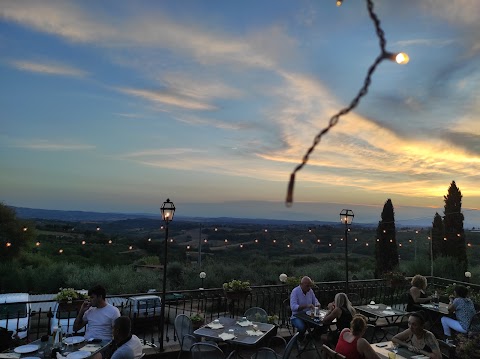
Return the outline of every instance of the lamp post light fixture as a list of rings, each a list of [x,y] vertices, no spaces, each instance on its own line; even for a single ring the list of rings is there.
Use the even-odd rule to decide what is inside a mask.
[[[206,272],[203,271],[199,273],[199,276],[201,280],[201,288],[199,288],[203,290],[204,288],[204,280],[206,277]]]
[[[353,211],[349,209],[343,209],[340,213],[340,217],[341,223],[345,224],[345,234],[344,232],[345,238],[345,268],[346,289],[346,293],[348,293],[349,284],[348,271],[348,238],[349,224],[350,226],[353,220],[354,216],[354,215]]]
[[[166,287],[167,273],[167,261],[168,239],[168,228],[169,224],[173,219],[175,211],[175,207],[173,203],[168,199],[164,203],[160,209],[162,218],[165,224],[165,236],[164,253],[163,276],[163,286],[161,307],[160,320],[160,351],[164,351],[163,344],[164,340],[165,318]]]
[[[286,283],[288,278],[287,274],[283,273],[279,275],[279,279],[282,283]]]
[[[467,282],[470,283],[470,279],[472,275],[471,272],[467,271],[466,271],[464,275],[465,275],[466,279]]]

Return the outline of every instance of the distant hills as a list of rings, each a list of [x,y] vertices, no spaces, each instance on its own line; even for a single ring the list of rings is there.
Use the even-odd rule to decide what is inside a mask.
[[[11,207],[15,210],[19,218],[28,219],[39,219],[78,222],[92,221],[97,222],[110,222],[131,219],[141,219],[141,218],[161,220],[160,213],[156,215],[145,213],[109,213],[82,211],[73,211],[57,210],[37,209],[21,207]],[[325,225],[340,226],[339,222],[315,221],[298,221],[270,219],[261,219],[221,217],[211,218],[195,217],[175,216],[175,220],[182,221],[209,223],[221,224],[224,223],[238,224],[242,223],[249,224],[284,225],[306,224],[315,225]],[[362,227],[369,227],[374,226],[374,224],[361,224]]]

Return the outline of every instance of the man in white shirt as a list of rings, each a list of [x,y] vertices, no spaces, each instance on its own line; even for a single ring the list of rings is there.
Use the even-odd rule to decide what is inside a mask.
[[[115,320],[114,324],[113,333],[113,342],[114,350],[112,355],[111,355],[110,359],[138,359],[142,356],[143,352],[143,346],[141,342],[137,336],[131,334],[131,322],[129,317],[125,316],[121,316]]]
[[[87,325],[85,335],[86,340],[93,339],[112,340],[112,330],[116,319],[120,317],[120,312],[116,307],[106,302],[106,291],[104,287],[100,285],[96,285],[88,291],[89,299],[83,303],[77,316],[74,322],[73,328],[74,332],[78,331]]]

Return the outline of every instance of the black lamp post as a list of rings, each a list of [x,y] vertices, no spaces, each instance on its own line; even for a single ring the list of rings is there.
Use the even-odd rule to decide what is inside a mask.
[[[340,213],[340,217],[341,221],[345,226],[345,252],[346,284],[346,293],[348,294],[349,283],[348,274],[348,235],[349,225],[352,223],[354,215],[353,211],[349,209],[343,209]]]
[[[168,239],[168,228],[169,224],[173,219],[175,211],[175,207],[173,203],[168,199],[165,201],[160,209],[162,218],[165,224],[165,237],[164,254],[163,277],[163,286],[162,297],[160,321],[160,351],[164,351],[163,344],[164,337],[165,319],[165,314],[166,292],[166,287],[167,261]]]

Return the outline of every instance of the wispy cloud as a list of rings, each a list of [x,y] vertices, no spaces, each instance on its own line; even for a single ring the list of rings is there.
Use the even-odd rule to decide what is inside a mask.
[[[56,63],[42,63],[27,61],[15,60],[11,61],[11,65],[19,70],[32,72],[44,74],[49,75],[70,76],[75,77],[84,77],[88,75],[88,72],[69,66]]]
[[[459,42],[453,39],[410,39],[408,40],[404,40],[398,41],[393,44],[396,47],[403,48],[401,47],[416,46],[425,46],[440,47],[444,47],[452,44],[457,42]]]
[[[117,90],[125,94],[131,95],[136,97],[140,97],[153,103],[178,107],[189,110],[212,110],[216,109],[216,107],[208,103],[200,101],[170,92],[158,90],[158,91],[130,88],[117,88]]]
[[[17,140],[12,147],[36,150],[55,151],[79,151],[92,150],[96,148],[96,146],[87,144],[72,143],[62,142],[55,142],[50,140],[40,139],[34,139],[32,140]]]
[[[224,121],[220,120],[207,118],[203,118],[196,116],[175,116],[176,120],[185,123],[196,126],[209,126],[221,129],[230,130],[238,130],[247,129],[255,127],[253,124]]]

